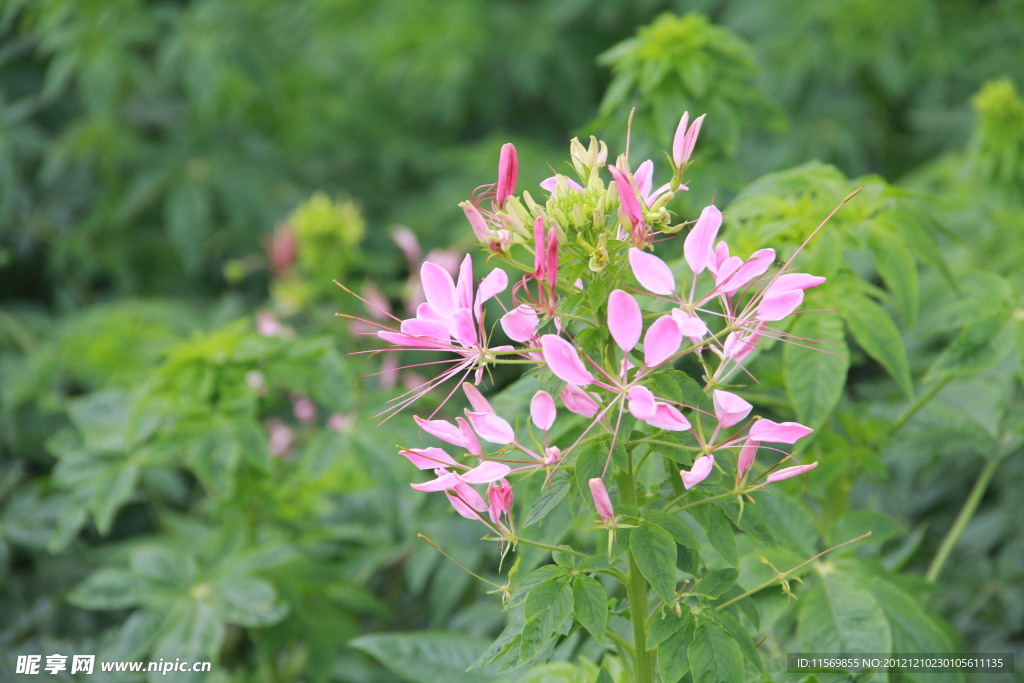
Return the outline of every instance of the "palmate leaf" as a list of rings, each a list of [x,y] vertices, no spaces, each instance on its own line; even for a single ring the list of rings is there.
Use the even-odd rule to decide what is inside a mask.
[[[848,288],[838,296],[836,302],[854,338],[867,354],[880,363],[892,377],[903,392],[909,397],[913,397],[913,388],[907,356],[899,329],[890,317],[879,305],[862,293]]]
[[[350,641],[349,645],[368,654],[401,679],[412,682],[428,680],[472,683],[478,681],[512,680],[493,676],[482,670],[467,671],[479,654],[488,644],[485,639],[458,633],[438,631],[422,631],[414,633],[384,633],[365,635]]]
[[[841,317],[835,312],[821,312],[808,315],[800,315],[789,330],[796,342],[814,344],[810,340],[824,342],[814,348],[805,348],[796,344],[785,344],[783,350],[783,364],[787,394],[800,422],[817,430],[827,419],[841,397],[849,366],[849,350],[847,346]]]
[[[819,569],[820,581],[811,591],[802,597],[798,621],[798,635],[802,648],[807,652],[837,653],[890,652],[892,643],[891,630],[883,608],[874,595],[857,580],[832,565],[821,565]]]

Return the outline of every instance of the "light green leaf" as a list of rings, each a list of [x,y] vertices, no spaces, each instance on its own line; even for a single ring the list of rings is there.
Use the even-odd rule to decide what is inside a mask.
[[[783,362],[787,394],[800,422],[816,429],[826,421],[842,395],[849,366],[849,350],[846,344],[842,319],[835,312],[820,312],[797,317],[789,331],[799,343],[803,339],[825,342],[812,348],[805,348],[796,344],[785,344],[783,350]]]
[[[240,577],[222,580],[214,584],[212,592],[212,603],[219,616],[226,622],[250,628],[261,628],[280,622],[288,614],[288,606],[279,600],[277,592],[271,584],[264,580],[251,577]]]
[[[629,542],[630,551],[641,572],[661,599],[668,604],[673,604],[676,584],[676,544],[669,533],[655,524],[645,522],[631,530]],[[642,614],[646,614],[646,606],[635,606],[631,609],[644,608]]]
[[[726,568],[710,572],[699,578],[693,589],[694,593],[707,596],[712,599],[721,596],[735,584],[738,578],[739,574],[738,570],[731,568]]]
[[[879,305],[862,293],[848,290],[837,302],[837,306],[846,321],[853,336],[866,353],[880,363],[894,379],[903,392],[909,397],[913,397],[913,387],[906,353],[900,332],[894,322]]]
[[[964,328],[947,348],[942,351],[929,370],[925,381],[930,381],[949,375],[973,374],[995,366],[1012,351],[1017,326],[1006,311],[1002,311],[973,321]]]
[[[599,643],[603,643],[608,619],[608,598],[604,586],[595,579],[584,575],[576,578],[573,584],[573,609],[577,619],[580,623]]]
[[[875,267],[900,310],[912,326],[916,322],[920,301],[918,272],[913,252],[900,234],[876,222],[872,224],[869,241],[875,260]]]
[[[663,683],[675,683],[683,679],[690,670],[690,661],[687,655],[687,646],[692,636],[693,630],[693,619],[691,615],[686,622],[672,633],[658,646],[657,655],[658,669]]]
[[[571,474],[565,470],[559,470],[552,475],[550,487],[545,487],[539,495],[533,505],[523,524],[524,527],[528,527],[544,519],[561,501],[568,493],[571,487]]]
[[[531,591],[526,601],[525,610],[526,621],[520,645],[520,660],[526,662],[534,658],[540,653],[571,614],[573,603],[573,594],[566,580],[559,578],[540,583]]]
[[[135,606],[145,602],[146,586],[136,575],[123,569],[106,568],[98,571],[90,576],[69,593],[68,601],[81,608],[96,610],[112,610]]]
[[[127,436],[127,429],[131,411],[131,395],[123,391],[112,390],[93,393],[68,401],[69,418],[81,434],[87,445],[93,449],[103,451],[126,451],[130,446]]]
[[[677,544],[697,550],[701,550],[701,544],[691,529],[681,520],[677,517],[663,510],[654,509],[646,512],[644,516],[649,521],[664,529],[670,533]]]

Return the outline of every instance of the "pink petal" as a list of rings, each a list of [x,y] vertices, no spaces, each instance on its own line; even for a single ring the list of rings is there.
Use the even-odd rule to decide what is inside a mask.
[[[471,455],[482,455],[482,449],[474,431],[466,420],[462,417],[457,417],[456,420],[460,432],[464,441],[462,445]]]
[[[614,518],[614,510],[608,494],[601,478],[591,478],[588,483],[597,512],[602,519],[608,520]]]
[[[654,395],[648,388],[641,386],[635,386],[630,388],[627,395],[628,401],[628,409],[631,414],[638,419],[647,420],[655,416],[657,408]]]
[[[567,341],[556,335],[549,335],[541,336],[541,347],[544,358],[553,374],[571,384],[580,385],[587,385],[593,382],[593,376],[584,366],[575,348]]]
[[[472,407],[479,412],[484,412],[493,413],[495,412],[489,403],[475,386],[465,381],[462,386],[464,392]]]
[[[507,464],[491,461],[485,461],[475,468],[462,474],[456,475],[463,481],[470,484],[481,484],[493,482],[503,478],[512,470]]]
[[[633,184],[640,196],[645,198],[651,194],[651,190],[653,186],[653,176],[654,166],[652,160],[646,160],[640,164],[633,176]]]
[[[695,343],[700,343],[709,332],[709,330],[703,320],[697,316],[682,309],[674,309],[671,313],[672,317],[678,326],[681,333]]]
[[[740,450],[737,463],[737,472],[742,477],[752,466],[759,446],[759,442],[748,439],[743,445]]]
[[[455,307],[455,286],[450,274],[444,268],[430,261],[425,261],[422,266],[420,274],[424,292],[427,301],[435,311],[444,316],[450,316]]]
[[[722,216],[720,212],[713,204],[703,210],[694,227],[684,240],[684,256],[692,271],[697,275],[704,270],[713,255],[712,247],[722,222]]]
[[[496,483],[492,483],[487,489],[488,507],[488,513],[491,521],[497,524],[502,515],[507,515],[512,508],[513,496],[513,491],[511,486],[506,480],[502,480]]]
[[[448,472],[443,469],[438,469],[434,471],[440,476],[427,482],[410,484],[413,489],[423,492],[436,492],[451,489],[457,486],[461,483],[455,474]]]
[[[487,510],[487,505],[481,496],[473,489],[469,486],[461,482],[451,491],[446,492],[446,495],[455,510],[462,516],[468,519],[480,519],[480,516],[475,513]]]
[[[459,204],[470,223],[475,236],[480,242],[487,243],[491,238],[489,226],[477,207],[469,201],[465,201]]]
[[[676,284],[672,272],[665,262],[657,256],[633,247],[628,252],[630,264],[634,275],[639,283],[646,289],[655,294],[668,296],[675,294]]]
[[[557,412],[554,400],[548,392],[539,389],[532,398],[530,406],[531,417],[535,425],[540,429],[546,431],[551,427],[555,419]]]
[[[755,349],[757,344],[761,337],[761,332],[766,324],[763,321],[755,327],[753,331],[745,332],[738,331],[729,334],[723,346],[723,352],[725,356],[739,362],[745,358]]]
[[[557,188],[558,180],[561,178],[565,180],[567,185],[571,190],[579,192],[583,190],[583,188],[580,184],[573,180],[564,176],[556,175],[546,179],[540,183],[540,187],[553,194]]]
[[[659,401],[656,406],[656,411],[652,417],[646,418],[647,423],[657,428],[672,431],[684,431],[690,429],[691,425],[678,409],[673,406]]]
[[[539,319],[532,307],[527,304],[521,304],[503,316],[500,320],[501,327],[509,338],[515,341],[523,343],[528,342],[535,334]]]
[[[684,158],[685,144],[685,137],[688,129],[689,117],[688,111],[684,113],[680,120],[673,138],[672,153],[673,160],[677,167],[681,166],[687,160]]]
[[[752,425],[749,436],[751,440],[760,442],[765,441],[776,443],[793,444],[799,439],[812,433],[812,429],[796,422],[789,422],[777,423],[767,419],[760,419]]]
[[[450,444],[465,448],[465,440],[461,431],[456,425],[444,420],[427,420],[414,415],[414,420],[419,427],[429,434]]]
[[[447,342],[450,338],[451,330],[443,323],[436,321],[419,318],[410,318],[402,321],[400,325],[401,332],[406,335],[431,339]]]
[[[631,225],[638,225],[644,222],[642,210],[632,185],[626,176],[621,170],[614,166],[608,166],[609,170],[614,179],[620,200],[620,204],[623,212]]]
[[[728,245],[723,241],[719,241],[711,258],[708,263],[708,269],[717,279],[718,273],[718,269],[730,256]]]
[[[707,455],[699,457],[695,460],[690,471],[681,470],[680,473],[685,489],[689,489],[698,484],[707,478],[713,470],[714,462],[714,455]]]
[[[736,272],[726,283],[718,283],[722,293],[732,294],[752,280],[764,274],[775,260],[775,251],[771,249],[762,249],[754,253]]]
[[[820,285],[826,281],[825,277],[811,275],[803,273],[788,273],[780,276],[771,283],[767,289],[766,293],[780,292],[794,290],[805,290]]]
[[[767,322],[782,320],[789,315],[802,303],[804,295],[802,290],[791,290],[767,294],[758,305],[756,319]]]
[[[818,463],[815,462],[810,464],[788,467],[774,472],[767,477],[767,483],[773,483],[801,475],[816,468]]]
[[[457,341],[464,347],[474,347],[479,345],[480,343],[477,337],[477,331],[471,311],[465,308],[460,308],[454,311],[452,318],[452,331]]]
[[[713,272],[711,266],[715,259],[714,254],[708,264],[708,270],[714,273],[716,284],[720,290],[722,284],[727,282],[743,265],[743,260],[736,256],[728,257],[718,265],[718,272]]]
[[[651,368],[656,367],[664,362],[678,351],[682,340],[682,333],[671,315],[664,315],[654,322],[649,328],[644,338],[644,349],[645,365]]]
[[[593,396],[579,387],[570,383],[563,390],[559,395],[566,407],[569,411],[587,418],[593,417],[599,411],[600,406]]]
[[[475,432],[483,439],[491,443],[502,445],[509,444],[515,440],[514,431],[509,423],[502,418],[491,412],[475,412],[466,410],[466,416]]]
[[[422,348],[447,348],[448,344],[442,344],[435,340],[423,339],[396,332],[388,331],[378,331],[376,336],[396,346]]]
[[[481,281],[478,287],[474,304],[474,312],[478,321],[482,320],[482,307],[484,303],[506,289],[508,282],[507,274],[501,269],[495,268]]]
[[[470,309],[473,304],[473,287],[474,283],[473,272],[473,268],[471,255],[467,254],[463,259],[460,265],[458,276],[455,287],[456,292],[455,307],[458,308]]]
[[[515,147],[510,143],[505,143],[501,149],[499,161],[498,179],[495,200],[498,208],[503,208],[504,204],[508,197],[514,195],[518,173],[518,159]]]
[[[609,295],[608,306],[608,324],[611,335],[617,344],[626,352],[634,348],[639,341],[642,333],[642,315],[639,305],[631,295],[622,290],[615,290]]]
[[[451,456],[441,448],[433,447],[419,449],[408,449],[399,451],[400,454],[406,457],[418,468],[422,470],[435,469],[444,466],[457,466],[458,464]]]
[[[728,428],[743,420],[751,411],[753,406],[741,397],[727,391],[713,390],[713,403],[720,428]]]

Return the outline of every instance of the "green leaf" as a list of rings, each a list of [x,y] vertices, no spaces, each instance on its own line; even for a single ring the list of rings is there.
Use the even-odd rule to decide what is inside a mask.
[[[580,623],[598,642],[603,644],[608,618],[608,598],[604,586],[594,578],[579,575],[573,583],[573,608],[577,619]]]
[[[901,235],[879,223],[873,222],[868,239],[875,261],[875,267],[900,310],[912,326],[916,321],[920,303],[919,282],[916,262],[913,252]]]
[[[714,415],[714,408],[711,400],[698,383],[686,373],[678,370],[667,370],[656,373],[647,384],[658,397],[681,402],[687,405]]]
[[[480,652],[486,648],[488,643],[485,639],[458,633],[438,631],[422,631],[413,633],[380,633],[361,636],[350,641],[349,645],[369,655],[403,680],[412,682],[427,681],[443,681],[455,683],[472,683],[483,680],[498,680],[479,671],[467,672]]]
[[[539,495],[533,505],[523,524],[524,527],[528,527],[544,519],[561,501],[568,493],[571,487],[571,474],[565,470],[559,470],[552,475],[550,487],[545,487]]]
[[[146,586],[137,576],[123,569],[106,568],[98,571],[90,576],[68,594],[68,601],[81,608],[96,610],[112,610],[135,606],[144,603],[146,594]]]
[[[846,345],[842,319],[835,312],[821,312],[798,316],[790,329],[792,337],[825,342],[811,349],[793,344],[785,344],[783,350],[783,366],[787,394],[800,422],[818,430],[831,414],[842,394],[849,365],[849,350]]]
[[[647,649],[652,649],[664,642],[681,629],[692,627],[693,621],[692,611],[684,608],[678,616],[671,609],[666,609],[657,611],[651,619],[648,625],[647,640]]]
[[[741,624],[736,616],[725,610],[717,610],[714,614],[714,619],[734,638],[747,662],[752,663],[759,670],[764,671],[764,666],[759,653],[754,644],[754,638]],[[748,605],[756,614],[757,608],[747,600]]]
[[[690,662],[687,652],[687,646],[693,634],[693,617],[687,613],[689,618],[684,620],[682,626],[669,635],[658,647],[657,654],[658,669],[663,683],[675,683],[683,679],[690,670]]]
[[[589,482],[591,478],[600,478],[608,455],[608,443],[606,439],[596,439],[586,445],[577,457],[575,464],[575,479],[584,500],[591,510],[595,512],[592,496],[590,495]]]
[[[239,577],[218,581],[213,588],[212,595],[214,608],[224,621],[249,628],[259,628],[270,626],[283,620],[288,612],[288,605],[278,600],[277,590],[266,580],[249,577]]]
[[[559,577],[565,577],[568,573],[566,569],[555,565],[545,565],[533,571],[516,586],[506,606],[506,610],[524,603],[533,589],[540,583]]]
[[[169,190],[164,205],[164,220],[170,239],[188,270],[193,272],[200,262],[201,246],[210,228],[210,199],[208,190],[197,182],[189,180],[185,180],[175,185]]]
[[[973,321],[964,328],[947,348],[941,352],[927,373],[926,382],[950,375],[973,374],[993,367],[1009,354],[1013,347],[1016,325],[1007,312],[1003,311]]]
[[[537,656],[543,649],[570,615],[573,604],[573,593],[566,581],[560,578],[540,583],[531,591],[526,601],[525,610],[526,621],[520,645],[520,660],[526,662]]]
[[[878,304],[863,294],[848,289],[837,302],[837,306],[846,321],[853,336],[866,353],[880,363],[889,373],[908,397],[913,397],[913,388],[908,361],[901,335],[895,323]]]
[[[906,533],[906,527],[896,520],[880,512],[865,509],[851,512],[845,515],[840,519],[828,534],[833,544],[841,543],[860,536],[869,531],[873,534],[849,548],[862,544],[874,544],[881,543]]]
[[[131,395],[123,391],[109,390],[94,393],[68,401],[69,418],[90,448],[101,451],[124,451],[131,447],[126,434],[131,411]]]
[[[832,566],[828,564],[819,567],[820,583],[806,595],[802,597],[797,629],[801,647],[808,652],[842,653],[873,652],[890,652],[892,643],[891,630],[883,609],[876,598],[858,581]]]
[[[172,610],[164,623],[162,631],[151,656],[153,660],[162,659],[172,661],[176,658],[191,660],[213,660],[221,646],[227,629],[211,607],[204,602],[190,601],[180,601]],[[200,674],[196,676],[181,676],[181,680],[202,681],[206,674]],[[161,680],[159,676],[150,676],[151,681]]]
[[[140,472],[139,467],[133,464],[115,460],[110,463],[102,475],[94,478],[90,483],[93,488],[91,508],[96,526],[100,534],[105,536],[109,533],[116,513],[133,496]]]
[[[731,635],[715,622],[706,619],[697,625],[692,641],[687,650],[690,667],[694,681],[713,681],[719,683],[745,682],[743,656],[739,646]]]
[[[721,555],[723,559],[732,567],[738,567],[738,552],[735,538],[736,534],[728,519],[726,512],[718,506],[712,504],[698,507],[694,510],[704,507],[706,511],[706,530],[710,543]]]
[[[629,542],[630,551],[644,577],[663,601],[670,604],[674,602],[676,582],[676,544],[669,533],[655,524],[645,522],[631,530]],[[639,606],[631,606],[635,610]]]
[[[693,589],[694,593],[705,595],[712,599],[719,597],[732,587],[737,581],[739,574],[738,570],[731,568],[726,568],[710,572],[701,577],[696,583]]]
[[[681,520],[677,517],[663,510],[654,509],[646,512],[644,516],[649,521],[664,529],[670,533],[677,544],[696,550],[701,550],[701,544],[691,529]]]

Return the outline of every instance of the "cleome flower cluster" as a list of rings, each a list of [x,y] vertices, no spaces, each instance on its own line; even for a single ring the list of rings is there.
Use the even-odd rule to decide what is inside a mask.
[[[769,444],[793,444],[813,431],[802,424],[751,417],[753,406],[731,390],[729,382],[765,338],[793,341],[776,324],[799,311],[806,290],[824,283],[824,278],[791,270],[790,262],[778,263],[774,249],[765,248],[743,257],[718,238],[724,216],[714,205],[705,207],[695,221],[675,224],[668,203],[688,186],[683,181],[704,119],[683,115],[675,135],[667,181],[655,187],[653,161],[644,161],[633,170],[625,154],[609,165],[607,145],[591,137],[588,147],[573,139],[570,160],[574,178],[559,173],[542,182],[543,204],[526,191],[517,196],[518,156],[512,144],[502,146],[496,183],[478,188],[462,206],[475,237],[497,266],[476,283],[471,255],[465,255],[455,274],[430,260],[419,268],[423,297],[413,316],[375,333],[394,350],[440,352],[444,359],[417,365],[445,369],[394,400],[387,413],[395,414],[432,389],[451,382],[448,398],[461,387],[470,407],[452,420],[414,417],[423,432],[446,445],[400,449],[400,454],[434,478],[411,484],[416,491],[444,493],[459,515],[482,522],[501,538],[516,542],[513,484],[520,476],[572,467],[580,447],[602,432],[624,441],[623,416],[628,415],[652,432],[688,433],[693,464],[678,473],[685,491],[699,485],[717,469],[734,477],[738,493],[810,472],[818,463],[778,467],[793,456]],[[511,363],[541,374],[541,388],[532,396],[528,420],[500,415],[477,388],[489,366]],[[703,370],[703,388],[709,399],[704,408],[659,393],[657,378],[685,356]],[[596,510],[606,524],[614,522],[614,506],[605,483],[612,460],[610,452],[602,475],[588,482]],[[586,426],[559,444],[550,435],[562,410],[586,418]],[[762,447],[784,456],[761,476],[749,481],[756,455]],[[504,310],[497,326],[487,327],[484,304],[496,299]],[[660,254],[683,257],[676,268],[652,251],[657,242]],[[680,249],[664,243],[686,230]]]

